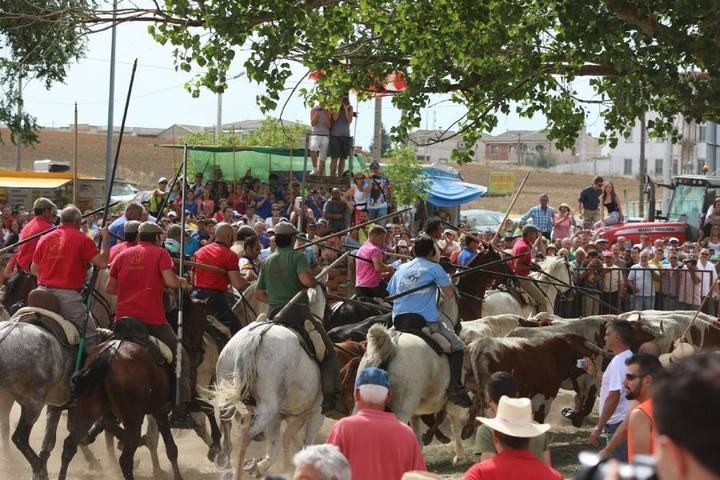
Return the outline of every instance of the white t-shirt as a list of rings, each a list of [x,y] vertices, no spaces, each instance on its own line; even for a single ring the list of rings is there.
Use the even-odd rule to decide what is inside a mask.
[[[628,276],[628,281],[633,281],[638,291],[634,295],[643,296],[654,296],[654,289],[652,272],[648,269],[655,269],[654,265],[650,264],[646,267],[642,267],[639,263],[632,266]]]
[[[620,399],[617,407],[607,422],[608,425],[616,424],[622,422],[626,416],[629,402],[626,397],[626,390],[623,384],[627,370],[626,360],[632,356],[632,352],[628,349],[614,356],[603,374],[599,400],[599,411],[602,412],[609,393],[615,391],[620,391]]]

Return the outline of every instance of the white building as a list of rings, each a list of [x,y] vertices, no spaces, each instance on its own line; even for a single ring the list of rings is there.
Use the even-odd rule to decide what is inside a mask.
[[[418,159],[427,163],[449,163],[453,149],[462,150],[469,147],[465,144],[461,135],[455,135],[456,131],[447,131],[440,129],[436,130],[415,130],[408,135],[407,145],[414,148]],[[489,135],[485,134],[480,142],[475,145],[473,160],[479,161],[484,159],[484,149],[483,140],[487,138],[493,138]]]

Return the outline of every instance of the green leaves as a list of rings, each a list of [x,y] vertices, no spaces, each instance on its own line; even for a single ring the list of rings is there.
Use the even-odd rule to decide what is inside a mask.
[[[413,148],[409,147],[403,147],[390,150],[388,163],[383,168],[385,174],[391,182],[393,190],[393,196],[398,205],[415,205],[418,201],[426,199],[428,195],[429,179],[427,175],[422,172],[420,163],[417,159]]]

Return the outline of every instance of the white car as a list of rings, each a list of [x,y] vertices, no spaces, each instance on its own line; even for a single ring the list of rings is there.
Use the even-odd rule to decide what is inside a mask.
[[[490,230],[497,231],[500,227],[504,217],[504,213],[481,209],[469,209],[460,212],[460,222],[466,224],[469,229],[480,232],[490,229]]]
[[[115,183],[112,188],[111,197],[111,202],[117,202],[128,203],[132,201],[138,191],[133,185],[121,183],[119,184]]]

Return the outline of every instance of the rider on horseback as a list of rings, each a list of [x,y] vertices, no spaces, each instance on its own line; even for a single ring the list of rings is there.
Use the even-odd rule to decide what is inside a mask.
[[[19,241],[52,228],[57,215],[57,207],[52,201],[44,197],[40,197],[34,202],[33,206],[34,216],[23,228],[19,237]],[[34,253],[39,242],[40,237],[22,244],[18,249],[15,259],[15,267],[24,271],[29,272]]]
[[[387,296],[386,282],[385,278],[393,274],[394,268],[383,263],[385,238],[387,232],[385,228],[377,225],[371,228],[369,232],[367,241],[361,246],[357,253],[357,257],[365,259],[356,263],[356,282],[355,291],[357,297],[376,298],[383,298]]]
[[[238,318],[228,304],[225,296],[228,288],[228,281],[233,287],[242,292],[248,285],[248,281],[239,273],[239,256],[231,250],[235,234],[231,225],[227,223],[219,223],[215,230],[215,241],[200,248],[194,255],[194,259],[197,263],[225,269],[225,273],[197,267],[193,268],[193,281],[195,289],[192,294],[193,298],[207,302],[208,313],[215,316],[220,322],[230,328],[233,335],[241,328]]]
[[[275,226],[276,251],[266,258],[261,267],[259,278],[256,287],[256,296],[258,300],[269,304],[269,317],[271,321],[277,314],[297,293],[305,288],[314,288],[318,283],[312,275],[306,257],[293,249],[294,238],[298,232],[291,223],[283,221]],[[321,382],[323,396],[322,411],[327,415],[344,413],[345,409],[337,399],[341,389],[338,362],[333,344],[327,335],[321,321],[315,320],[307,305],[307,296],[303,296],[279,322],[296,331],[304,338],[320,335],[325,348],[325,356],[320,364]]]
[[[537,306],[539,312],[553,311],[548,304],[546,295],[540,290],[535,282],[531,279],[527,278],[531,271],[539,271],[541,267],[532,261],[532,252],[533,246],[540,235],[540,230],[533,225],[526,225],[522,231],[522,237],[517,240],[514,245],[512,251],[512,256],[515,257],[511,262],[511,267],[517,277],[518,284],[530,295]]]
[[[105,268],[108,264],[108,230],[104,227],[100,232],[102,240],[100,251],[91,239],[80,230],[82,217],[80,210],[73,205],[69,205],[62,210],[60,227],[41,238],[34,253],[30,270],[38,279],[38,288],[54,294],[60,302],[62,316],[76,326],[83,333],[83,324],[86,323],[85,336],[85,351],[89,353],[98,343],[98,336],[94,319],[88,315],[81,291],[84,285],[88,262],[98,268]]]
[[[426,323],[432,334],[438,334],[445,338],[450,344],[450,352],[448,356],[450,371],[450,380],[448,390],[448,399],[455,404],[466,408],[470,406],[471,402],[461,381],[462,373],[464,345],[461,339],[440,320],[440,313],[436,303],[435,288],[429,287],[413,293],[402,296],[394,300],[392,314],[394,323],[403,321],[404,316],[409,320],[413,317],[421,317]],[[433,261],[435,254],[435,243],[432,238],[424,236],[416,239],[413,249],[416,258],[400,266],[389,283],[389,291],[392,296],[433,281],[447,298],[454,298],[454,291],[449,276],[437,262]]]
[[[110,275],[105,287],[107,293],[117,295],[117,305],[115,315],[116,321],[125,317],[131,317],[143,323],[147,329],[149,334],[159,339],[169,347],[175,356],[177,349],[177,337],[166,319],[163,298],[164,288],[190,288],[187,280],[176,275],[170,254],[162,246],[162,229],[154,222],[143,222],[139,228],[139,242],[124,251],[115,258],[110,271]],[[170,417],[174,428],[194,428],[193,420],[187,415],[188,404],[193,400],[192,370],[194,366],[187,351],[183,346],[181,373],[180,399],[182,404]]]

